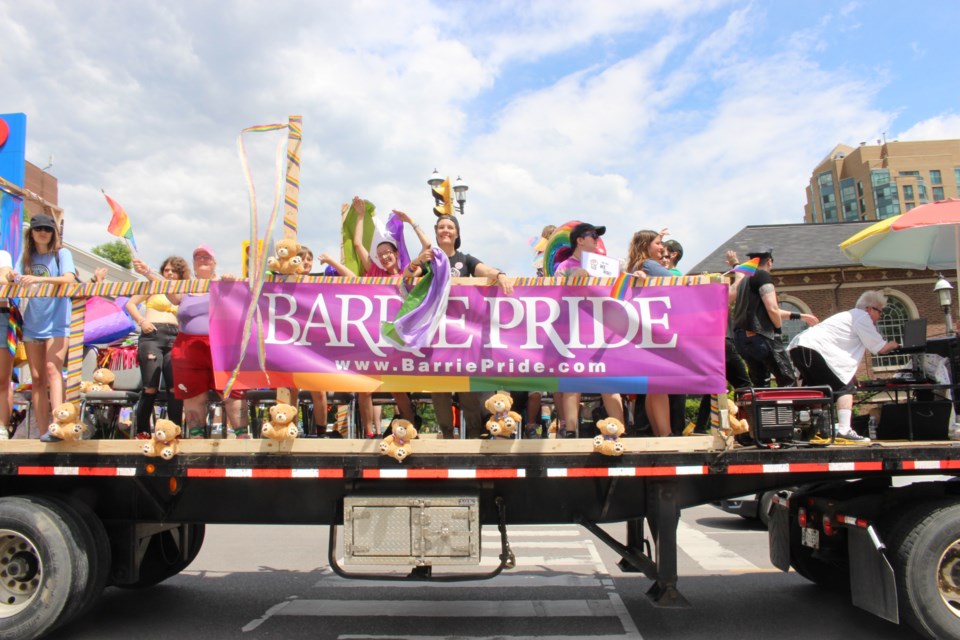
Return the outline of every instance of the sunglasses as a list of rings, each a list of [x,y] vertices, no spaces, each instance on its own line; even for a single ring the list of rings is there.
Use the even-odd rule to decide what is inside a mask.
[[[51,227],[35,227],[31,229],[34,231],[48,233],[53,233],[54,229]]]
[[[584,233],[582,237],[587,238],[598,239],[599,237],[597,233],[592,231]]]

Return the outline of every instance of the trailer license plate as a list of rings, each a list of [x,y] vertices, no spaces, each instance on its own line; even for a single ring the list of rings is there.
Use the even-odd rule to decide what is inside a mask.
[[[815,549],[819,549],[819,530],[811,528],[804,528],[802,531],[802,545],[809,548]]]

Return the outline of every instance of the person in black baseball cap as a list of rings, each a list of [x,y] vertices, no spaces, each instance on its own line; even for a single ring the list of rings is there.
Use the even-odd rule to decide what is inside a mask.
[[[747,253],[747,256],[750,258],[760,257],[761,259],[768,258],[772,259],[773,255],[773,247],[759,247]]]
[[[44,213],[38,213],[33,216],[30,221],[30,229],[48,229],[53,230],[57,228],[54,218],[48,214]]]
[[[577,239],[591,236],[595,240],[599,237],[605,234],[606,229],[605,226],[597,226],[587,223],[578,223],[570,232],[570,245],[572,249],[577,250]]]

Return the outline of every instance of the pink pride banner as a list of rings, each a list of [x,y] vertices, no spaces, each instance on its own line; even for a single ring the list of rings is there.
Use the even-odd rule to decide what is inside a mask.
[[[512,390],[700,394],[726,392],[724,346],[727,315],[727,285],[701,284],[678,286],[634,286],[622,300],[610,296],[610,279],[583,279],[604,284],[516,286],[511,297],[492,286],[452,285],[445,315],[429,347],[419,350],[398,350],[381,336],[381,323],[394,319],[402,301],[396,284],[381,281],[371,284],[329,278],[322,282],[266,282],[257,304],[263,331],[253,331],[234,389],[290,387],[334,391],[461,391]],[[221,390],[238,364],[243,319],[252,296],[247,283],[211,283],[210,336],[216,383]],[[264,342],[266,371],[259,368],[255,339]]]

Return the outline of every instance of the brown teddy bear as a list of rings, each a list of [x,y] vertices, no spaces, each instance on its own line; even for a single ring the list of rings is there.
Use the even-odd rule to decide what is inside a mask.
[[[513,402],[510,395],[503,393],[495,393],[485,401],[484,407],[492,414],[492,420],[499,420],[505,418],[512,406]]]
[[[392,457],[399,462],[403,462],[412,452],[412,440],[417,437],[417,432],[413,424],[409,421],[402,419],[395,419],[391,424],[391,434],[382,439],[378,446],[381,454]]]
[[[112,391],[112,385],[115,381],[116,377],[114,373],[110,369],[104,368],[99,368],[93,372],[93,380],[95,384],[100,385],[100,391]]]
[[[516,431],[522,420],[522,416],[518,413],[513,411],[507,411],[505,416],[499,419],[492,417],[486,424],[486,428],[492,438],[510,439],[514,437]]]
[[[267,266],[269,270],[276,274],[287,275],[299,275],[302,271],[302,259],[299,255],[302,246],[293,239],[283,239],[277,242],[275,250],[277,255],[268,257],[267,262]]]
[[[286,440],[291,440],[297,438],[299,434],[299,430],[295,422],[298,413],[297,408],[291,405],[282,403],[277,403],[269,409],[270,421],[264,422],[261,432],[262,436],[268,438],[279,441]]]
[[[745,419],[741,419],[737,417],[739,409],[738,405],[732,400],[727,397],[728,413],[728,423],[733,435],[739,435],[749,431],[749,424]]]
[[[620,440],[620,436],[624,434],[625,428],[622,422],[614,418],[608,418],[597,421],[596,425],[601,434],[594,438],[594,451],[608,456],[618,456],[622,455],[625,449],[623,444]]]
[[[151,457],[160,457],[165,460],[171,460],[179,451],[179,437],[182,432],[181,427],[170,420],[164,419],[158,419],[155,423],[154,433],[149,441],[144,443],[142,447],[144,455]]]
[[[50,424],[46,436],[49,441],[64,441],[77,440],[82,438],[86,428],[79,420],[79,410],[75,404],[69,402],[59,405],[53,412],[54,423]]]

